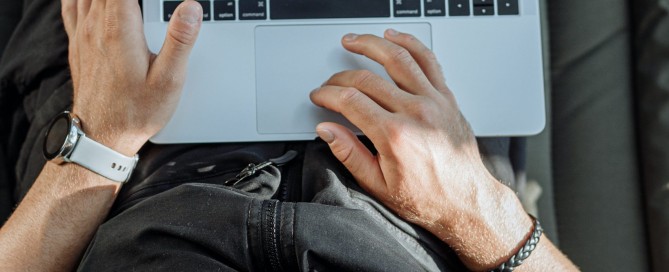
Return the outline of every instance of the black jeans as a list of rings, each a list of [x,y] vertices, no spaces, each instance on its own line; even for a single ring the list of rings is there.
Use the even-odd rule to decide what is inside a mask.
[[[199,145],[146,145],[140,152],[140,162],[131,181],[123,188],[107,220],[99,229],[82,259],[81,270],[278,270],[368,270],[372,271],[465,270],[454,252],[432,234],[402,220],[366,194],[321,141],[303,142]],[[19,202],[39,174],[45,162],[41,154],[42,136],[51,117],[71,107],[72,87],[67,64],[67,39],[62,26],[59,1],[25,0],[23,18],[7,47],[0,66],[0,99],[2,154],[2,167],[9,173],[4,184],[13,191],[13,201]],[[524,180],[524,139],[478,139],[487,168],[500,180],[511,187]],[[234,185],[224,184],[250,163],[257,164],[282,155],[291,150],[297,152],[297,157],[282,166],[271,166]]]

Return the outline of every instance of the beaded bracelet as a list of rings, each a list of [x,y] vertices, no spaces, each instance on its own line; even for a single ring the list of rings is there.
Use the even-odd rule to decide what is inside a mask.
[[[491,272],[508,272],[512,271],[523,263],[523,261],[529,257],[531,253],[536,247],[539,242],[541,236],[543,232],[542,228],[539,221],[531,215],[529,216],[533,219],[534,227],[532,234],[521,249],[506,262],[502,264]]]

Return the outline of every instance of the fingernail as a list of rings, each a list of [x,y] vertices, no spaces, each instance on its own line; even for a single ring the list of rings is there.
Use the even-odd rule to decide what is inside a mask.
[[[344,36],[344,41],[348,42],[352,42],[356,40],[358,37],[358,35],[354,34],[348,34]]]
[[[335,137],[333,133],[326,129],[319,129],[318,128],[317,133],[322,140],[329,144],[330,144],[335,141]]]
[[[184,7],[184,8],[180,10],[179,17],[180,19],[189,24],[197,24],[200,19],[200,15],[202,8],[200,4],[198,3],[197,5],[193,4],[189,4]]]
[[[394,29],[391,28],[387,30],[387,33],[391,36],[395,36],[399,35],[399,32]]]

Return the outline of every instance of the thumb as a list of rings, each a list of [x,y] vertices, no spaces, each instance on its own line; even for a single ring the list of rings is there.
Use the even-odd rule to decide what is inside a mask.
[[[170,20],[164,44],[152,65],[152,71],[154,78],[158,76],[158,80],[170,80],[166,82],[173,82],[179,84],[183,84],[190,53],[196,41],[202,22],[202,6],[197,2],[192,0],[188,0],[183,2],[178,6]]]
[[[385,195],[386,188],[384,178],[377,159],[349,129],[340,125],[333,123],[322,123],[317,126],[317,133],[329,146],[335,156],[353,175],[361,187],[370,193],[375,196],[380,196]]]

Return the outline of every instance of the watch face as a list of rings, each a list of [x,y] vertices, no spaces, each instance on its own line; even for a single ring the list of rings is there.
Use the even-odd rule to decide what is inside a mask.
[[[44,144],[44,151],[45,157],[49,160],[53,159],[60,155],[70,130],[70,120],[69,113],[65,113],[58,116],[52,121],[47,133]]]

